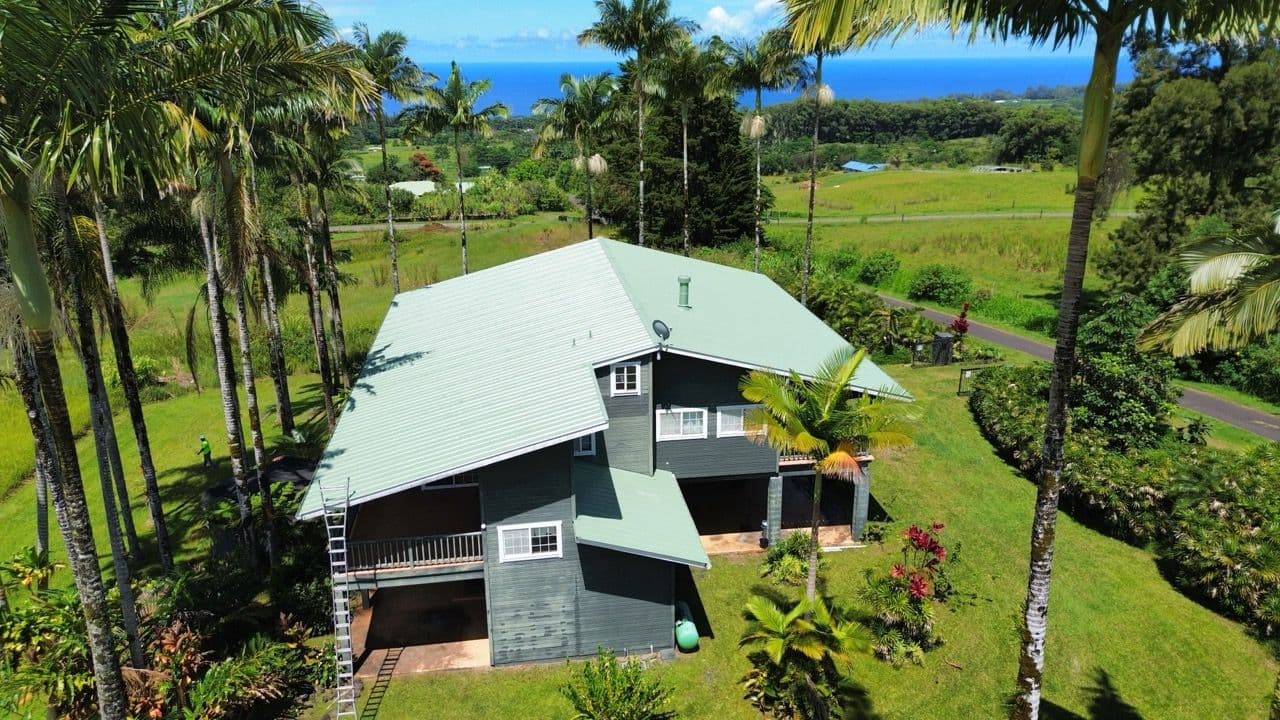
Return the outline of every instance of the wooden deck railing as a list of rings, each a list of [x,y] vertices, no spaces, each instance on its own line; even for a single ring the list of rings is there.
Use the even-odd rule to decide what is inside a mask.
[[[483,550],[482,533],[478,532],[365,540],[353,540],[349,542],[348,567],[351,571],[410,568],[415,567],[444,565],[482,561],[484,557]]]

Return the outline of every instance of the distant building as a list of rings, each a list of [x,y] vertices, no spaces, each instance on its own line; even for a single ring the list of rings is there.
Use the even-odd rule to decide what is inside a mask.
[[[407,191],[411,193],[416,197],[429,193],[433,193],[438,191],[437,182],[426,180],[419,181],[404,181],[393,183],[389,186],[393,189],[398,189]],[[471,182],[463,182],[455,184],[455,188],[460,187],[462,192],[468,192],[475,184]]]
[[[981,165],[972,167],[971,171],[977,173],[1016,173],[1027,172],[1027,169],[1019,166],[997,165]]]
[[[854,160],[852,160],[842,165],[841,168],[844,172],[869,172],[878,171],[887,166],[883,163],[866,163]]]

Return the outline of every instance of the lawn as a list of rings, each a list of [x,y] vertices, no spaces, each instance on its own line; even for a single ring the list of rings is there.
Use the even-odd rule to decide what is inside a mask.
[[[820,175],[815,202],[815,215],[820,217],[950,213],[1035,212],[1070,212],[1074,198],[1068,191],[1075,186],[1076,176],[1074,169],[1007,174],[999,173],[975,173],[965,169],[934,170],[912,169],[888,169],[869,173],[824,173]],[[791,176],[772,176],[765,179],[775,198],[774,212],[781,217],[804,217],[807,213],[808,193],[806,173],[802,182],[793,181]],[[1138,196],[1138,191],[1131,191],[1118,197],[1113,209],[1130,210]]]
[[[207,543],[200,506],[200,494],[221,478],[230,477],[220,397],[216,387],[200,393],[188,393],[172,399],[146,404],[145,411],[171,540],[179,561],[207,557]],[[0,558],[6,559],[25,546],[35,543],[35,488],[28,475],[27,481],[13,488],[0,503]],[[145,550],[151,550],[150,517],[146,507],[137,451],[126,415],[117,415],[115,424],[130,494],[132,514]],[[105,566],[110,564],[110,554],[92,436],[86,432],[76,443],[94,534]],[[318,379],[311,375],[295,375],[290,378],[292,396],[300,424],[323,427],[323,417],[316,418]],[[217,466],[209,471],[202,468],[197,453],[198,437],[203,433],[210,438]],[[51,558],[65,563],[65,553],[50,509]],[[258,381],[259,400],[268,407],[273,406],[271,380]],[[262,418],[268,442],[278,439],[279,429],[273,416]],[[146,555],[136,567],[151,569],[156,561],[154,555]],[[70,584],[70,573],[62,570],[56,577],[56,582]],[[29,443],[30,432],[24,429],[21,435],[12,436]],[[246,436],[249,420],[244,419]]]
[[[911,522],[945,521],[947,541],[960,549],[955,579],[962,594],[939,616],[938,629],[947,642],[927,656],[923,665],[896,669],[867,657],[859,661],[856,674],[883,718],[1001,717],[1016,672],[1019,612],[1024,585],[1028,533],[1035,488],[1000,461],[978,432],[962,399],[954,396],[955,368],[921,369],[890,369],[918,398],[917,448],[877,461],[873,494],[890,515],[895,532]],[[1045,690],[1048,718],[1113,717],[1123,701],[1147,718],[1264,718],[1277,663],[1244,629],[1180,594],[1163,579],[1149,553],[1103,536],[1064,516],[1060,519]],[[696,653],[656,666],[656,674],[676,688],[676,707],[684,718],[746,719],[759,717],[740,697],[738,681],[748,666],[735,645],[744,623],[738,614],[747,595],[759,583],[757,557],[718,557],[710,571],[694,572],[715,635]],[[425,709],[448,708],[451,718],[567,717],[571,710],[556,690],[571,673],[566,663],[400,677],[390,682],[376,717],[389,720],[421,716]],[[897,555],[893,538],[885,545],[827,555],[827,579],[832,595],[851,602],[867,568],[887,566]]]

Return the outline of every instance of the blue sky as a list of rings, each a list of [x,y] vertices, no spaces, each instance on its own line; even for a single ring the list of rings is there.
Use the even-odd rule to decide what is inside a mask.
[[[462,62],[495,62],[508,61],[549,62],[609,60],[614,56],[600,49],[578,47],[575,35],[596,19],[592,0],[492,0],[488,2],[449,2],[413,0],[317,0],[341,29],[348,31],[352,23],[364,21],[374,33],[387,29],[402,30],[410,39],[410,54],[419,61],[433,64],[455,60]],[[750,36],[778,23],[780,0],[671,0],[675,14],[697,21],[705,34],[717,33],[727,37]],[[859,56],[908,58],[997,57],[1042,56],[1050,52],[1045,48],[1029,49],[1024,42],[1002,45],[986,42],[973,46],[951,39],[945,31],[903,37],[893,48],[886,44],[865,50]]]

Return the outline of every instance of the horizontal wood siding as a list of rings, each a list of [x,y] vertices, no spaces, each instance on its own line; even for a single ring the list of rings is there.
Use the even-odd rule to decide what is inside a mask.
[[[716,410],[719,405],[741,405],[746,403],[737,387],[745,372],[742,368],[668,354],[654,364],[654,394],[655,410],[670,407],[694,407],[708,409],[706,439],[667,440],[654,443],[656,468],[670,471],[680,478],[759,474],[777,472],[777,451],[741,436],[716,438],[717,419]],[[651,426],[657,421],[651,417]]]
[[[652,462],[652,365],[647,357],[638,359],[640,363],[640,395],[612,397],[612,378],[609,366],[598,368],[596,374],[609,421],[609,428],[597,435],[597,461],[620,469],[647,474],[653,473]]]
[[[572,452],[567,442],[480,470],[480,484],[485,526],[486,585],[489,607],[489,630],[493,664],[501,664],[564,657],[576,643],[576,586],[579,578],[577,547],[574,537],[569,465]],[[498,525],[561,520],[563,557],[499,563]]]
[[[673,618],[673,566],[667,562],[576,544],[570,470],[572,450],[567,442],[480,470],[480,487],[484,521],[485,575],[492,663],[505,664],[594,654],[599,646],[611,647],[620,652],[672,647]],[[562,558],[547,558],[499,563],[498,526],[559,520],[562,525]]]
[[[643,653],[672,647],[674,619],[673,598],[674,566],[666,562],[589,546],[579,546],[580,572],[578,593],[578,655],[592,655],[601,647],[611,648],[619,655]]]

